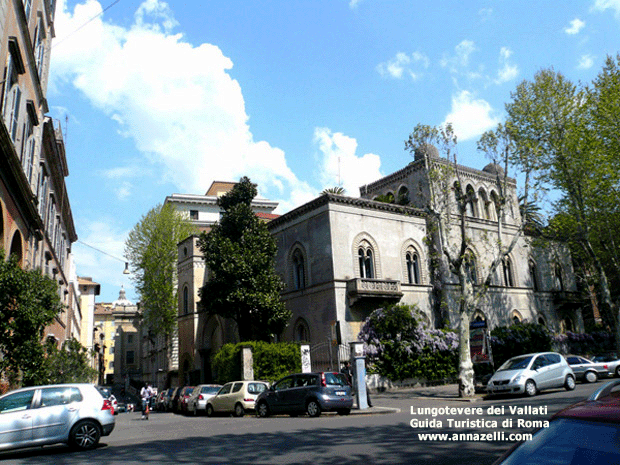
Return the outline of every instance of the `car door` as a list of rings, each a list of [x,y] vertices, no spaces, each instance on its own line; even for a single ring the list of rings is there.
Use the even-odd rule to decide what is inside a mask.
[[[535,374],[533,375],[536,385],[539,389],[544,389],[549,387],[551,380],[549,370],[549,365],[550,363],[542,353],[534,359],[532,363],[532,368]]]
[[[235,382],[231,390],[231,393],[226,397],[225,405],[226,411],[232,412],[234,409],[235,403],[239,400],[242,400],[243,396],[241,393],[241,399],[239,394],[243,387],[243,382]]]
[[[61,441],[68,437],[70,429],[79,413],[83,399],[81,392],[77,387],[57,386],[59,387],[42,388],[40,391],[40,396],[33,411],[33,440],[36,442],[50,442]]]
[[[33,419],[32,408],[34,396],[36,391],[31,390],[13,393],[6,396],[0,399],[0,449],[5,449],[27,444],[32,441],[32,427]]]
[[[580,358],[576,356],[568,356],[570,357],[566,357],[567,362],[573,370],[574,373],[577,379],[582,379],[585,368]]]
[[[224,411],[226,403],[227,397],[230,394],[233,384],[232,382],[224,385],[218,392],[214,397],[209,400],[213,408],[216,412]]]
[[[267,391],[265,398],[272,412],[280,412],[289,411],[290,407],[290,399],[289,392],[293,384],[294,376],[288,376],[275,383],[272,388]]]
[[[564,373],[562,361],[562,358],[559,354],[551,353],[549,354],[545,354],[545,358],[546,358],[548,362],[547,369],[548,371],[549,387],[562,387],[565,381],[564,378]]]
[[[306,374],[300,374],[295,376],[291,388],[287,390],[286,394],[287,398],[287,403],[291,409],[302,411],[305,409],[306,398],[312,390],[312,387],[316,385],[316,375]]]

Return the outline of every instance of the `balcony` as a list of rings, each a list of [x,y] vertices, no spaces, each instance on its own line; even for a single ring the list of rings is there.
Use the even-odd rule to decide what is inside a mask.
[[[403,295],[401,288],[400,281],[396,280],[373,279],[363,278],[356,278],[351,280],[347,281],[347,292],[351,305],[361,299],[378,299],[382,300],[391,299],[398,301]]]

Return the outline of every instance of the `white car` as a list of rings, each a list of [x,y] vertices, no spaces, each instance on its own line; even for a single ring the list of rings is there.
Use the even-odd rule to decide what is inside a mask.
[[[98,389],[93,384],[64,384],[22,388],[8,393],[0,397],[0,450],[3,450],[59,443],[66,443],[77,449],[86,450],[96,447],[101,437],[109,435],[114,429],[115,421],[110,400],[104,399]]]
[[[607,363],[611,376],[620,377],[620,359],[614,354],[610,354],[608,355],[602,355],[593,357],[592,360],[595,362],[603,362]]]
[[[269,385],[267,383],[259,381],[236,381],[225,384],[214,397],[212,397],[207,401],[206,410],[207,416],[212,416],[216,413],[232,413],[238,417],[242,417],[246,411],[255,411],[255,402],[259,394],[268,389]]]
[[[505,362],[493,375],[488,382],[486,391],[490,394],[518,394],[523,393],[529,396],[535,396],[540,390],[564,387],[568,390],[573,390],[575,386],[575,374],[562,355],[551,352],[527,354],[514,357]]]
[[[189,414],[197,415],[206,412],[206,407],[207,401],[219,391],[222,386],[218,384],[204,384],[196,386],[188,401],[187,407]]]

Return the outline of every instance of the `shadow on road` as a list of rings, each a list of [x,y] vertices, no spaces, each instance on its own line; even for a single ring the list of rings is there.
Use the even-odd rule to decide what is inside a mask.
[[[333,429],[320,427],[311,431],[298,431],[271,433],[257,431],[245,434],[231,434],[203,437],[199,435],[179,440],[153,440],[126,448],[101,446],[96,450],[88,452],[70,452],[66,446],[59,446],[0,454],[0,459],[17,459],[20,463],[38,464],[81,464],[96,465],[141,463],[150,464],[193,464],[197,463],[230,464],[331,464],[335,465],[358,464],[425,464],[432,463],[437,465],[490,464],[505,450],[509,447],[510,443],[491,443],[465,442],[458,445],[448,442],[421,442],[416,435],[422,430],[414,430],[407,425],[401,425],[375,427],[371,426]],[[265,422],[279,420],[266,418]]]

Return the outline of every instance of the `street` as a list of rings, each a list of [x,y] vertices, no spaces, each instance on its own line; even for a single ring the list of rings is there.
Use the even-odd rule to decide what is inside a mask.
[[[0,460],[7,464],[119,464],[128,465],[145,463],[276,464],[422,464],[430,461],[434,464],[490,464],[514,443],[509,441],[497,441],[479,437],[501,430],[507,434],[532,432],[535,428],[517,427],[517,423],[542,422],[562,408],[586,397],[605,383],[600,382],[590,385],[578,384],[574,391],[556,390],[545,392],[533,398],[505,397],[466,402],[453,397],[457,387],[421,388],[373,395],[373,414],[354,414],[345,417],[325,414],[318,418],[280,416],[263,419],[250,415],[240,418],[227,416],[211,418],[203,417],[187,417],[170,413],[153,412],[149,421],[141,421],[139,412],[122,413],[117,416],[116,427],[110,436],[102,438],[100,446],[96,450],[88,452],[74,452],[64,445],[1,453]],[[418,434],[448,434],[449,438],[420,439]],[[470,435],[468,440],[451,440],[453,433]],[[512,427],[502,428],[501,423],[512,419]],[[427,426],[412,427],[412,419]],[[391,413],[381,414],[382,408],[389,408]],[[492,422],[497,422],[498,428],[491,428]]]

